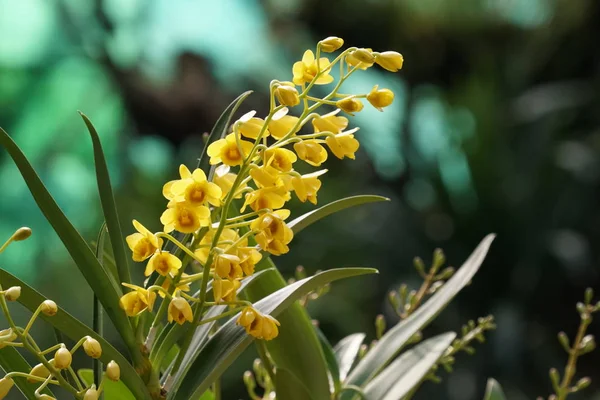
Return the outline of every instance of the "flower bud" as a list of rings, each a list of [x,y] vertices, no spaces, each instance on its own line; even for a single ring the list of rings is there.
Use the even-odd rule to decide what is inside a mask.
[[[12,237],[13,241],[20,241],[25,240],[31,236],[32,232],[30,228],[26,227],[22,227],[15,231],[15,232]]]
[[[384,316],[381,314],[377,315],[377,316],[375,320],[376,336],[377,339],[381,339],[385,331],[386,327],[386,322]]]
[[[256,382],[254,378],[254,376],[251,371],[246,371],[243,375],[243,380],[246,387],[248,391],[253,391],[256,387]]]
[[[55,400],[57,399],[53,397],[45,394],[41,394],[38,398],[40,400]]]
[[[396,72],[402,68],[403,64],[403,56],[397,52],[391,51],[387,51],[382,53],[375,53],[375,62],[383,68],[392,72]]]
[[[58,310],[57,306],[55,302],[51,300],[45,300],[41,305],[41,312],[48,316],[55,316]]]
[[[33,367],[29,374],[33,376],[41,378],[46,379],[50,374],[49,370],[41,363],[40,363]],[[28,383],[39,383],[36,379],[27,378]],[[52,364],[53,360],[51,360]]]
[[[0,400],[5,398],[6,396],[14,385],[14,381],[10,378],[5,377],[1,379],[0,380]]]
[[[352,52],[352,56],[357,60],[364,63],[371,64],[374,62],[375,58],[374,54],[369,50],[364,48],[360,48]]]
[[[352,115],[356,112],[358,112],[362,110],[364,106],[360,100],[354,97],[348,97],[343,99],[336,102],[336,106],[342,110]]]
[[[343,39],[338,37],[330,36],[320,42],[320,46],[322,51],[329,53],[337,50],[341,47],[342,47],[344,43]]]
[[[111,380],[117,382],[115,381],[119,381],[120,377],[120,367],[114,360],[109,362],[106,368],[106,377]]]
[[[92,385],[85,393],[83,400],[97,400],[99,396],[99,394],[97,390],[95,385]]]
[[[571,351],[570,346],[569,339],[566,333],[564,332],[559,332],[558,337],[559,342],[565,351],[568,353]]]
[[[291,107],[298,105],[300,102],[299,94],[296,87],[283,84],[275,87],[274,93],[276,97],[280,104]]]
[[[95,339],[88,336],[84,342],[83,345],[84,350],[87,355],[92,358],[96,359],[100,357],[102,353],[102,348],[99,342]]]
[[[581,378],[575,385],[575,388],[578,390],[582,390],[588,387],[591,383],[591,379],[588,377],[583,377],[585,378]]]
[[[58,369],[64,369],[68,368],[71,364],[72,360],[72,355],[69,350],[65,347],[62,347],[56,351],[54,359],[54,366]]]
[[[12,342],[17,338],[17,334],[10,328],[0,331],[0,349],[5,347],[7,342],[8,343]]]
[[[394,98],[394,94],[391,90],[387,89],[378,89],[377,84],[367,96],[367,99],[371,105],[380,111],[384,111],[381,109],[392,104]]]
[[[20,297],[21,291],[21,287],[19,286],[15,286],[8,288],[5,292],[5,297],[7,301],[15,301]]]

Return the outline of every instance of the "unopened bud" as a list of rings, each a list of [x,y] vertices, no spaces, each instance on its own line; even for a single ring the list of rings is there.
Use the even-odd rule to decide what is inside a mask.
[[[31,228],[26,227],[22,227],[15,231],[15,232],[12,237],[13,241],[21,241],[25,240],[31,236],[32,232]]]
[[[388,300],[393,309],[396,311],[399,309],[400,305],[400,300],[397,292],[392,290],[388,294]]]
[[[249,392],[253,392],[256,387],[256,381],[254,378],[254,376],[251,371],[246,371],[243,375],[243,380],[246,387]]]
[[[446,280],[450,278],[451,278],[455,271],[456,270],[452,267],[446,267],[448,268],[444,268],[435,278],[437,280]]]
[[[45,394],[40,394],[42,395],[39,395],[38,399],[41,400],[55,400],[57,399],[49,395]]]
[[[297,266],[295,272],[295,276],[297,280],[300,280],[306,278],[307,276],[305,268],[302,266]]]
[[[425,270],[425,265],[423,261],[420,257],[415,257],[413,261],[413,264],[418,273],[423,277],[425,277],[427,274]]]
[[[5,297],[7,301],[15,301],[20,297],[21,293],[21,287],[19,286],[15,286],[8,288],[5,292]]]
[[[593,335],[589,334],[582,338],[579,348],[581,352],[581,354],[585,354],[590,352],[594,350],[596,346],[595,341],[595,339]]]
[[[14,384],[14,381],[10,378],[5,377],[1,379],[0,380],[0,399],[4,399],[10,391]]]
[[[57,314],[58,308],[55,302],[51,300],[45,300],[41,305],[41,312],[48,316],[53,316]]]
[[[120,367],[114,360],[109,362],[106,368],[106,375],[110,380],[115,381],[115,382],[120,380]]]
[[[570,345],[568,337],[565,332],[560,332],[558,335],[558,339],[560,343],[566,352],[569,353],[570,351]]]
[[[331,36],[319,42],[322,51],[329,53],[337,50],[344,45],[344,40],[338,37]]]
[[[72,355],[69,350],[65,347],[61,347],[56,351],[54,359],[54,366],[58,369],[66,369],[71,365],[72,359]]]
[[[298,105],[300,102],[299,94],[297,90],[294,86],[280,85],[275,88],[274,93],[276,97],[280,104],[291,107]]]
[[[92,358],[96,359],[100,357],[102,353],[102,348],[99,342],[95,339],[88,336],[84,342],[83,345],[84,350],[87,355]]]
[[[85,393],[83,400],[97,400],[99,396],[99,394],[97,390],[95,385],[92,385]]]
[[[49,370],[41,363],[40,363],[35,366],[32,369],[29,374],[33,376],[41,378],[46,379],[50,374]],[[28,383],[34,383],[39,382],[36,380],[31,378],[27,378]]]
[[[560,377],[559,373],[555,368],[551,368],[549,372],[549,376],[553,386],[556,389],[558,389],[560,384]]]
[[[392,72],[396,72],[402,68],[403,64],[403,56],[397,52],[389,51],[385,51],[387,52],[379,53],[375,54],[375,62],[383,68]]]
[[[7,342],[8,343],[12,342],[17,338],[17,334],[10,328],[0,331],[0,349],[5,347]]]
[[[358,99],[354,97],[350,96],[340,100],[336,102],[336,106],[345,112],[351,115],[362,110],[364,106],[362,102]]]
[[[433,257],[433,267],[436,271],[445,263],[446,259],[443,250],[438,248],[434,250]]]
[[[359,348],[358,355],[359,359],[362,359],[367,353],[369,349],[368,345],[367,345],[363,343]]]
[[[594,296],[594,292],[592,288],[586,288],[584,296],[585,302],[587,305],[591,304],[592,301]]]
[[[588,377],[583,377],[585,378],[581,378],[575,385],[575,387],[577,390],[581,390],[587,388],[591,383],[591,379]]]
[[[587,309],[586,311],[586,307],[583,303],[579,302],[576,305],[576,309],[579,314],[583,317],[584,314],[585,316]]]
[[[360,48],[352,52],[352,56],[359,61],[362,62],[366,63],[371,64],[375,61],[375,57],[372,52],[372,51],[369,50],[364,48]]]
[[[386,323],[385,319],[383,315],[379,314],[376,318],[375,320],[376,336],[377,339],[381,339],[385,331],[386,327]]]

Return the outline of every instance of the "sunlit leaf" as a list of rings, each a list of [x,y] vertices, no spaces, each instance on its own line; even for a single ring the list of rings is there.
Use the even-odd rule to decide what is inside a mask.
[[[449,347],[456,336],[455,332],[450,332],[436,336],[417,345],[413,348],[403,353],[369,383],[363,391],[369,400],[394,400],[401,399],[419,385],[421,381],[443,354],[445,350]]]
[[[493,378],[489,378],[487,382],[486,389],[483,400],[506,400],[506,397],[504,393],[500,384]]]
[[[129,390],[127,386],[121,381],[116,382],[109,379],[105,379],[103,388],[103,392],[106,399],[115,400],[137,400],[134,396]],[[91,369],[81,369],[76,372],[86,386],[88,386],[94,383],[93,372]]]
[[[328,339],[319,328],[315,328],[318,337],[323,351],[332,382],[331,381],[333,388],[332,392],[337,392],[341,385],[340,378],[340,373],[337,360],[332,347]]]
[[[486,236],[453,277],[426,302],[410,316],[396,325],[387,332],[383,336],[350,373],[346,383],[354,385],[361,386],[368,382],[382,370],[401,350],[413,335],[422,329],[442,311],[445,307],[471,280],[480,267],[495,236],[491,234]],[[343,395],[344,399],[350,398],[350,395]]]
[[[348,336],[339,341],[334,347],[334,351],[339,367],[340,380],[344,382],[355,361],[361,346],[366,336],[364,333],[356,333]]]
[[[208,341],[201,350],[195,362],[190,366],[188,374],[177,392],[169,392],[167,399],[186,400],[198,397],[223,373],[252,341],[252,337],[248,336],[243,328],[236,325],[237,314],[225,323]],[[321,286],[333,281],[344,278],[378,272],[374,269],[362,268],[343,268],[325,271],[315,275],[296,282],[282,289],[255,303],[255,308],[265,314],[276,316],[295,301]],[[288,329],[293,329],[293,325],[287,326],[282,323],[281,330]]]

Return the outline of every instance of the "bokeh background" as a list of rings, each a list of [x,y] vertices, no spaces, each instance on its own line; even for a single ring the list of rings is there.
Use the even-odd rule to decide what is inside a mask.
[[[566,358],[555,338],[560,329],[574,334],[579,320],[574,306],[587,286],[598,287],[600,259],[600,53],[597,48],[600,31],[600,2],[593,0],[263,0],[153,0],[0,0],[0,123],[24,150],[67,215],[91,242],[101,223],[89,138],[76,110],[86,112],[99,130],[109,162],[125,227],[133,216],[158,231],[158,218],[166,203],[161,197],[161,184],[174,177],[179,163],[194,164],[204,131],[208,131],[226,105],[244,90],[256,91],[242,107],[263,113],[268,106],[266,92],[270,79],[290,80],[292,63],[319,40],[330,35],[342,36],[349,45],[402,52],[406,67],[395,75],[374,67],[350,80],[346,92],[368,92],[374,83],[395,90],[396,100],[383,114],[367,107],[350,122],[361,127],[358,137],[362,145],[355,162],[330,159],[319,201],[324,203],[348,195],[367,193],[389,196],[391,203],[365,206],[328,218],[300,234],[289,254],[276,260],[288,276],[299,263],[310,272],[340,266],[371,266],[380,269],[381,275],[336,284],[329,294],[311,305],[311,312],[333,343],[349,333],[363,331],[374,337],[373,317],[382,311],[393,324],[385,293],[402,283],[420,284],[411,262],[416,254],[429,261],[434,247],[443,248],[451,265],[458,266],[487,232],[499,234],[479,275],[425,333],[458,330],[465,321],[493,313],[499,326],[473,356],[459,355],[453,375],[442,374],[443,384],[426,383],[418,399],[480,400],[487,377],[494,376],[503,384],[509,399],[529,399],[550,393],[548,368],[564,366]],[[39,211],[8,156],[0,150],[0,238],[8,237],[18,226],[31,226],[35,234],[26,242],[11,246],[0,258],[1,266],[21,277],[88,322],[91,318],[91,292]],[[573,399],[600,399],[600,354],[583,356],[578,373],[597,378],[591,390]],[[245,398],[240,373],[250,365],[252,354],[247,354],[228,376],[225,398]],[[294,213],[310,209],[294,201]],[[597,321],[591,331],[600,332]]]

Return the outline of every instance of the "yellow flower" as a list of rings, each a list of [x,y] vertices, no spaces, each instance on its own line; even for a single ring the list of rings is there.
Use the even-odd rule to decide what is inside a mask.
[[[133,289],[133,291],[127,293],[121,297],[119,303],[121,308],[125,311],[128,316],[133,317],[148,309],[151,311],[156,297],[156,293],[150,292],[146,289],[132,284],[122,283],[123,286]]]
[[[169,291],[172,283],[173,283],[173,277],[169,274],[160,286],[167,291]],[[174,290],[177,290],[186,292],[190,291],[190,287],[189,284],[184,284],[178,283]],[[182,273],[180,279],[183,280],[190,276],[186,273]],[[158,291],[159,296],[163,298],[165,297],[165,295],[162,291]]]
[[[14,384],[14,381],[10,378],[5,377],[1,379],[0,380],[0,400],[4,399],[10,391]]]
[[[0,349],[6,347],[7,343],[11,343],[17,338],[17,334],[10,328],[0,331]]]
[[[159,238],[135,219],[133,221],[133,225],[138,232],[130,235],[126,237],[126,241],[133,254],[132,255],[133,260],[137,262],[143,261],[155,253],[156,250],[162,247],[162,239]]]
[[[241,210],[243,212],[248,204],[254,211],[258,211],[262,209],[272,209],[270,210],[278,209],[284,206],[285,202],[290,199],[290,195],[284,186],[277,186],[275,187],[265,187],[246,194],[245,202]]]
[[[346,57],[346,63],[351,67],[356,67],[359,69],[365,70],[373,65],[373,62],[364,62],[360,60],[357,56],[363,56],[362,58],[364,59],[364,54],[360,53],[352,52],[353,53],[349,53]],[[372,52],[372,49],[368,48],[366,49],[360,49],[368,52]]]
[[[343,131],[348,125],[348,119],[344,117],[335,116],[340,111],[338,110],[333,111],[333,112],[320,116],[315,117],[312,122],[315,132],[327,132],[338,133]]]
[[[351,115],[362,110],[364,106],[362,102],[358,99],[354,97],[347,97],[336,102],[337,107]]]
[[[387,51],[382,53],[375,53],[375,62],[383,68],[392,72],[396,72],[402,68],[403,64],[403,56],[397,52],[391,51]]]
[[[310,174],[304,175],[300,177],[293,177],[291,181],[293,187],[296,194],[298,198],[301,202],[305,202],[307,200],[316,205],[317,203],[317,193],[321,186],[321,181],[317,178],[321,175],[328,171],[326,170],[322,170]]]
[[[243,327],[247,330],[252,324],[256,320],[262,317],[262,316],[257,310],[250,306],[246,306],[241,312],[236,322],[239,325]]]
[[[355,153],[359,147],[359,142],[355,139],[353,134],[349,132],[345,132],[334,136],[330,136],[326,138],[326,143],[331,151],[337,158],[342,159],[345,157],[347,157],[351,159],[355,159]]]
[[[375,58],[371,49],[361,48],[360,48],[350,53],[352,57],[362,63],[371,65],[375,62]]]
[[[269,122],[268,126],[272,137],[278,140],[289,134],[292,129],[298,122],[299,118],[294,116],[286,115],[278,119],[273,119]]]
[[[383,108],[391,105],[394,99],[394,94],[391,90],[387,89],[378,89],[378,85],[375,85],[371,91],[367,96],[367,100],[371,103],[371,105],[380,111],[383,111]]]
[[[265,164],[283,172],[287,172],[291,171],[293,167],[293,163],[297,161],[297,157],[295,153],[289,150],[282,148],[274,148],[276,149],[266,150],[264,154]]]
[[[213,265],[215,274],[224,279],[228,278],[233,279],[241,278],[243,275],[243,271],[240,265],[240,258],[236,255],[224,253],[225,254],[219,254],[214,257]]]
[[[254,329],[256,330],[251,329],[250,334],[264,340],[268,341],[273,339],[277,337],[279,332],[278,328],[280,325],[279,321],[269,315],[264,315],[260,329]]]
[[[159,273],[160,275],[165,276],[172,272],[175,273],[181,268],[182,264],[181,260],[174,255],[166,251],[158,251],[151,257],[147,264],[144,274],[145,276],[149,276],[155,271]]]
[[[252,307],[248,306],[242,310],[236,322],[239,325],[245,328],[246,332],[250,335],[259,339],[270,340],[274,338],[278,335],[278,326],[280,325],[278,321],[269,315],[264,315]]]
[[[164,231],[168,233],[174,230],[184,233],[192,233],[196,231],[202,226],[208,226],[210,223],[210,210],[205,206],[192,206],[191,204],[184,202],[170,202],[167,209],[162,213],[160,220],[164,227]]]
[[[256,184],[259,188],[276,186],[281,182],[280,175],[280,171],[270,166],[262,166],[254,168],[250,171],[250,175],[253,179]]]
[[[238,255],[240,258],[240,266],[243,272],[247,277],[253,274],[255,269],[255,265],[262,259],[262,255],[256,248],[252,247],[239,247],[238,250]]]
[[[323,141],[314,140],[305,140],[301,142],[295,143],[293,147],[297,154],[300,159],[304,161],[313,166],[319,166],[328,159],[328,154],[325,148],[320,144]]]
[[[342,38],[330,36],[323,40],[319,42],[322,51],[327,52],[332,52],[337,50],[343,46],[344,42]]]
[[[227,164],[222,164],[215,169],[215,173],[213,177],[213,182],[220,187],[222,192],[221,199],[224,199],[232,188],[237,176],[235,173],[230,172],[230,168]],[[235,198],[241,198],[241,194],[234,197]]]
[[[238,129],[242,136],[253,139],[257,139],[265,123],[264,119],[254,117],[247,119],[240,119],[238,122]],[[265,129],[263,133],[262,137],[268,137],[270,133],[268,129]],[[247,156],[249,152],[244,151],[245,155]]]
[[[242,165],[244,158],[238,148],[234,134],[232,133],[225,138],[216,141],[208,147],[207,152],[210,157],[210,164],[214,165],[222,162],[227,165],[232,166]],[[253,145],[252,143],[244,140],[240,140],[240,145],[244,155],[247,157],[252,149]]]
[[[192,174],[185,165],[181,165],[179,170],[181,179],[168,182],[163,187],[163,194],[165,198],[178,202],[185,201],[194,206],[198,206],[205,205],[207,202],[215,206],[219,206],[222,193],[221,188],[214,183],[208,182],[205,173],[200,169],[195,169]]]
[[[274,89],[274,94],[281,105],[292,107],[298,105],[300,102],[299,94],[293,83],[289,82],[283,82]],[[270,124],[269,127],[270,130]]]
[[[95,339],[88,336],[84,342],[82,346],[86,354],[90,357],[95,359],[99,358],[102,354],[102,348],[99,342]]]
[[[311,50],[306,50],[301,61],[296,62],[293,66],[293,83],[300,85],[311,82],[315,79],[320,69],[321,73],[319,76],[314,83],[318,85],[331,83],[334,79],[329,73],[330,61],[325,57],[320,58],[318,61],[318,66],[313,53]]]
[[[240,288],[241,284],[239,280],[232,280],[215,278],[213,282],[213,289],[214,301],[218,303],[222,301],[229,302],[235,301],[237,290]]]
[[[168,307],[168,321],[169,323],[174,321],[181,325],[186,321],[191,322],[193,321],[193,313],[191,307],[187,301],[183,297],[174,296],[171,300]]]
[[[260,247],[264,250],[274,255],[280,255],[289,252],[288,245],[293,238],[293,231],[286,225],[284,221],[290,214],[290,210],[279,210],[272,212],[263,214],[252,222],[250,226],[255,233],[255,238]]]

